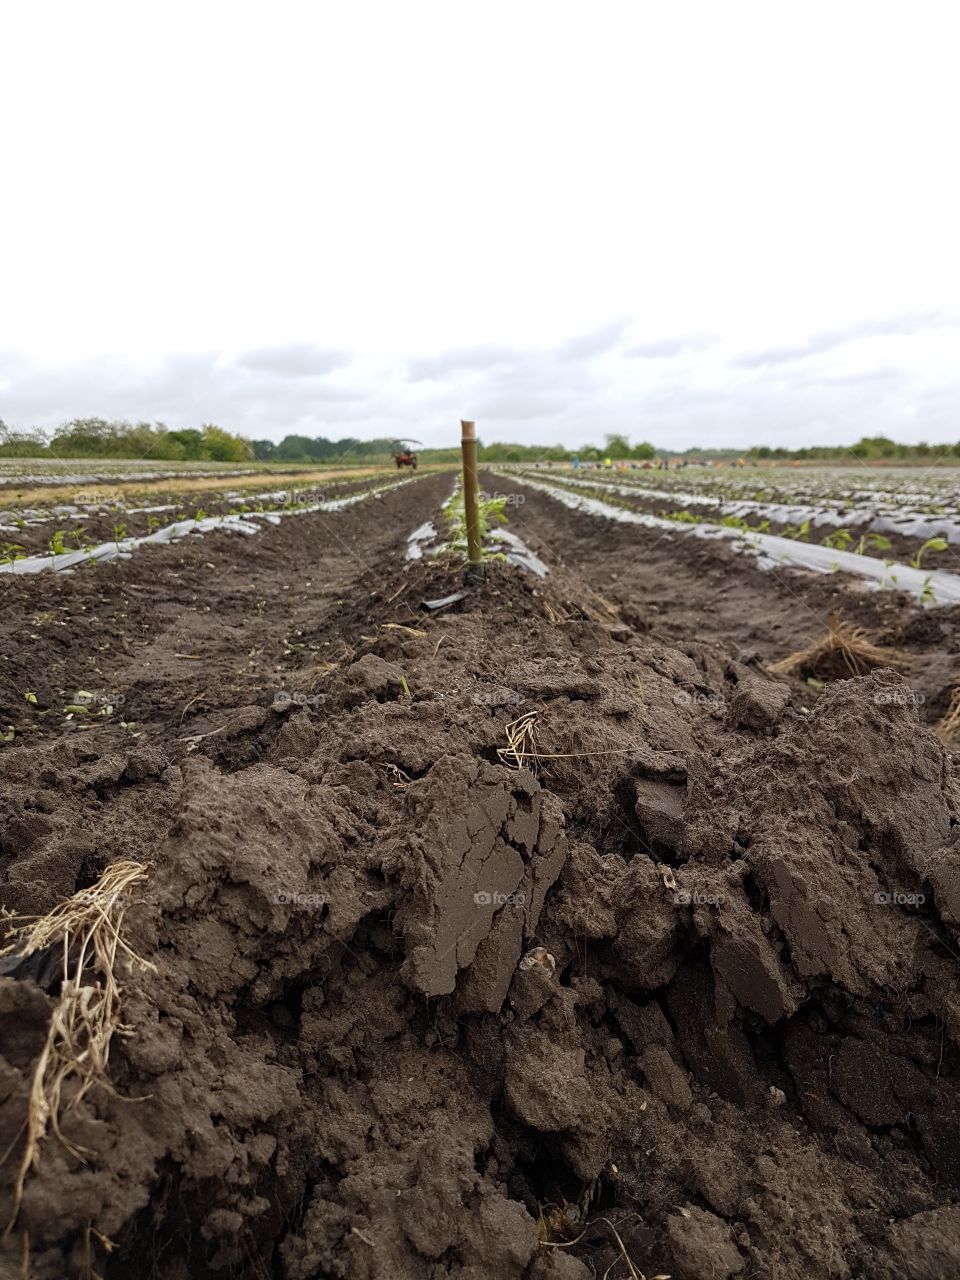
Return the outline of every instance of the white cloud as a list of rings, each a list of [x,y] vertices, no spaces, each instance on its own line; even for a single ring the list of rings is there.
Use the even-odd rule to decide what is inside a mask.
[[[405,431],[434,441],[455,439],[459,416],[477,416],[483,435],[576,442],[607,428],[673,443],[802,442],[807,432],[848,440],[862,427],[915,438],[957,438],[960,330],[946,324],[960,309],[960,186],[951,160],[960,99],[950,7],[811,2],[798,9],[751,0],[733,7],[698,0],[662,5],[495,0],[475,10],[443,0],[322,5],[286,0],[267,10],[249,0],[52,3],[5,14],[0,111],[17,125],[5,132],[0,417],[24,427],[88,413],[163,418],[173,426],[213,419],[253,435]],[[802,383],[782,374],[791,363],[805,366]]]

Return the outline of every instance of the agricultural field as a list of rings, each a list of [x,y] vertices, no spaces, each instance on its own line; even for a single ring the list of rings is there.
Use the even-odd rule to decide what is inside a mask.
[[[534,468],[511,467],[507,470],[599,498],[628,510],[647,513],[679,524],[700,525],[706,534],[718,527],[743,533],[780,536],[838,551],[910,563],[958,572],[957,546],[960,542],[960,469],[951,467],[879,469],[850,467],[710,469],[697,466],[670,471],[638,471],[553,469],[546,475]]]
[[[58,495],[2,491],[0,582],[0,1156],[0,1276],[122,1279],[592,1280],[857,1277],[928,1280],[960,1274],[960,785],[960,533],[960,474],[944,469],[792,468],[602,472],[503,465],[483,470],[484,573],[464,578],[465,509],[455,472],[122,478],[125,488]]]
[[[264,470],[262,463],[174,462],[145,459],[141,460],[31,458],[0,457],[0,488],[8,489],[45,485],[80,485],[94,483],[170,480],[180,477],[224,477],[241,475]]]
[[[145,542],[164,543],[192,533],[219,531],[255,532],[260,522],[277,523],[284,515],[305,514],[351,502],[378,487],[402,482],[394,470],[368,469],[361,471],[328,470],[286,475],[260,475],[214,483],[208,478],[158,482],[147,489],[131,483],[97,492],[83,489],[66,501],[64,492],[43,501],[35,489],[19,496],[20,502],[0,510],[0,573],[34,573],[48,568],[64,570],[89,560],[99,560],[129,553]]]

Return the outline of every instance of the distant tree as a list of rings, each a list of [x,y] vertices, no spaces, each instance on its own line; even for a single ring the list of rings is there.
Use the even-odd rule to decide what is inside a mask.
[[[122,425],[98,418],[73,419],[63,424],[55,430],[50,446],[50,452],[58,456],[83,457],[110,456],[111,452],[116,455],[118,444],[118,426]]]
[[[185,460],[202,460],[208,456],[205,452],[203,432],[195,428],[188,428],[169,432],[169,439],[174,443],[180,445],[183,451],[182,456]]]
[[[895,442],[884,436],[876,436],[874,437],[864,437],[852,447],[852,451],[859,456],[869,458],[888,458],[896,455],[898,446]]]
[[[27,431],[16,431],[8,426],[0,418],[0,455],[16,457],[39,457],[47,452],[47,443],[43,432],[38,429],[34,429]]]
[[[203,439],[203,447],[210,460],[229,462],[242,462],[254,459],[253,450],[250,442],[238,436],[232,435],[214,424],[203,424],[201,428]]]
[[[605,437],[605,455],[615,460],[628,459],[631,455],[631,449],[628,439],[625,435],[614,433],[607,433]]]
[[[287,435],[275,448],[273,454],[274,459],[278,461],[292,461],[301,462],[311,460],[311,455],[307,451],[313,442],[309,437],[293,435]]]

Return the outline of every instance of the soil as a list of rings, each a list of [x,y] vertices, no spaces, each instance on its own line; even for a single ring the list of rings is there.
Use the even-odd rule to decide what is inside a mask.
[[[750,555],[734,550],[725,541],[697,538],[684,529],[664,532],[616,522],[567,508],[509,476],[487,477],[492,491],[508,493],[511,526],[551,563],[569,563],[600,592],[619,607],[622,617],[636,628],[684,647],[689,640],[716,640],[736,659],[772,665],[825,636],[833,614],[866,629],[877,643],[900,654],[911,697],[924,721],[932,725],[947,711],[953,687],[960,685],[960,607],[920,608],[907,592],[871,589],[864,580],[845,573],[819,574],[783,568],[763,569]],[[798,704],[812,709],[821,690],[801,674],[792,680]],[[960,572],[960,565],[946,561],[946,572]]]
[[[447,560],[404,561],[404,541],[449,495],[450,476],[437,474],[340,512],[308,514],[244,539],[222,533],[139,551],[130,560],[2,583],[3,720],[17,732],[0,754],[0,899],[9,911],[43,914],[121,858],[144,863],[149,877],[124,917],[124,941],[154,968],[119,965],[126,1030],[111,1046],[109,1082],[66,1110],[27,1179],[18,1219],[0,1242],[0,1275],[126,1279],[577,1280],[638,1274],[688,1279],[736,1277],[944,1280],[960,1273],[960,796],[955,759],[921,722],[917,682],[953,679],[955,616],[833,577],[763,571],[721,546],[584,517],[529,489],[509,525],[551,566],[544,580],[495,561],[460,601],[430,613],[421,604],[462,590],[462,568]],[[8,965],[0,981],[0,1153],[0,1211],[8,1218],[29,1088],[59,988],[55,966]],[[767,664],[820,634],[833,608],[911,653],[910,682],[890,668],[815,688],[769,674]],[[508,725],[530,712],[536,758],[510,756]],[[103,697],[86,716],[62,711],[64,690]]]
[[[681,513],[694,514],[703,522],[718,523],[723,517],[719,509],[694,505],[694,513],[682,502],[645,494],[641,488],[634,493],[617,492],[608,487],[583,481],[571,491],[629,510],[664,517]],[[909,536],[897,532],[884,534],[887,544],[881,550],[866,540],[864,554],[908,564],[922,551],[921,564],[925,571],[935,570],[955,574],[960,573],[960,551],[955,544],[939,551],[925,546],[927,538]],[[764,511],[758,510],[743,517],[752,530],[783,536],[796,537],[796,525],[772,520],[764,520]],[[843,526],[852,539],[845,549],[853,550],[861,539],[867,540],[872,534],[873,513],[865,510],[861,521]],[[837,529],[828,525],[817,525],[809,529],[806,540],[814,544],[826,544],[826,538],[836,535]],[[774,492],[769,500],[773,502],[790,500],[778,498]],[[537,478],[549,483],[551,476],[545,475]],[[560,475],[561,485],[566,477]],[[795,506],[803,505],[794,500]]]
[[[148,495],[142,494],[130,501],[91,502],[80,493],[74,495],[77,514],[66,514],[64,509],[44,508],[52,513],[48,519],[22,515],[23,508],[39,510],[33,498],[0,514],[0,549],[14,543],[19,549],[9,556],[50,555],[50,540],[60,531],[66,552],[133,536],[145,536],[159,528],[179,520],[259,510],[290,509],[356,493],[393,480],[382,472],[379,477],[332,479],[327,476],[313,477],[300,475],[285,488],[271,477],[258,476],[254,484],[234,482],[218,489],[169,490]],[[223,496],[223,488],[243,496],[243,502],[231,502]],[[17,527],[17,520],[23,520],[23,528]]]

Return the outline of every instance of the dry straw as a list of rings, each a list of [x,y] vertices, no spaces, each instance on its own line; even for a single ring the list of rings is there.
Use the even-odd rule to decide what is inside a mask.
[[[545,753],[536,750],[536,723],[539,712],[535,710],[525,713],[504,727],[508,745],[497,750],[498,757],[503,764],[515,769],[530,767],[530,762],[537,762],[546,760],[585,759],[602,756],[631,754],[637,749],[633,746],[621,749],[599,750],[587,750],[575,752]]]
[[[111,864],[92,888],[78,892],[42,917],[7,916],[11,939],[0,953],[26,958],[41,953],[62,958],[62,975],[45,1042],[35,1066],[29,1094],[27,1116],[17,1138],[26,1130],[26,1141],[17,1175],[10,1229],[18,1216],[27,1174],[39,1161],[41,1144],[51,1130],[71,1154],[81,1159],[90,1152],[67,1141],[61,1129],[61,1118],[97,1085],[112,1089],[106,1074],[113,1035],[130,1034],[120,1017],[121,988],[117,975],[118,965],[124,958],[140,970],[156,968],[133,952],[120,935],[125,908],[132,890],[146,879],[145,867],[129,860]]]
[[[806,648],[795,652],[769,667],[770,673],[785,673],[797,671],[825,679],[831,679],[862,676],[872,669],[904,666],[909,660],[909,656],[901,651],[876,645],[862,627],[853,625],[840,618],[839,613],[832,613],[828,621],[828,630],[822,638]]]
[[[934,726],[933,732],[946,744],[952,744],[960,733],[960,687],[955,687],[952,691],[950,703],[947,711],[940,721]]]

